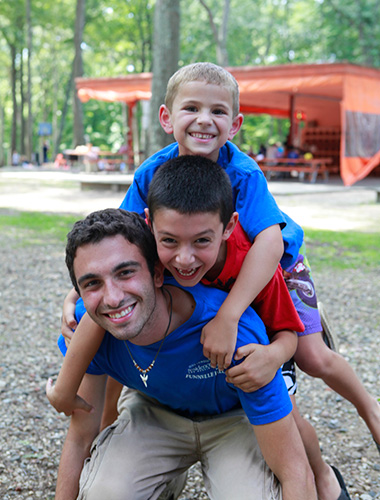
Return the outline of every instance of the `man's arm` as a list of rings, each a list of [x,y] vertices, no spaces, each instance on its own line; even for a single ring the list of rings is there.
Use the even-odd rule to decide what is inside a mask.
[[[86,374],[79,389],[80,396],[90,403],[96,410],[91,414],[79,410],[74,412],[71,418],[70,425],[62,451],[58,473],[55,500],[74,500],[78,497],[79,484],[79,480],[84,461],[89,455],[92,442],[98,433],[101,419],[104,400],[104,396],[107,378],[106,375],[100,376]]]

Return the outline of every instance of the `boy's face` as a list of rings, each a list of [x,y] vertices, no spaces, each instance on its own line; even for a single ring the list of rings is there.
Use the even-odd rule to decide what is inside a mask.
[[[238,217],[237,213],[233,214],[229,223],[224,230],[219,214],[213,213],[182,214],[173,209],[161,208],[155,211],[152,229],[156,240],[158,253],[161,263],[168,269],[180,285],[190,287],[194,286],[206,275],[211,281],[219,274],[223,267],[225,260],[225,242],[232,232],[236,224]]]
[[[173,133],[175,138],[179,145],[179,155],[199,155],[204,156],[216,162],[219,155],[219,149],[239,131],[244,117],[240,114],[233,118],[232,105],[232,97],[229,91],[224,87],[199,81],[194,81],[182,85],[174,99],[171,112],[164,104],[160,109],[160,123],[167,133]]]

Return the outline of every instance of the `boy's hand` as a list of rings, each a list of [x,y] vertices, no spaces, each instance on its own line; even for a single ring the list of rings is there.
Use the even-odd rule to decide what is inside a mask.
[[[59,413],[63,412],[66,416],[70,416],[74,411],[78,410],[82,410],[91,413],[94,411],[94,408],[85,401],[84,399],[77,395],[75,397],[73,400],[69,401],[63,397],[63,399],[60,395],[53,384],[53,380],[49,378],[46,385],[46,394],[48,399],[51,404]]]
[[[76,303],[79,297],[78,293],[73,289],[66,295],[64,300],[61,324],[61,331],[67,345],[69,344],[73,334],[73,330],[75,330],[77,326],[77,322],[75,318],[75,313]]]
[[[216,315],[202,330],[201,338],[201,342],[203,345],[203,352],[204,356],[210,359],[210,363],[213,368],[218,367],[219,370],[223,370],[229,367],[231,363],[236,344],[237,332],[237,324],[234,323],[230,324]]]
[[[73,330],[75,330],[77,326],[77,322],[75,318],[75,310],[76,302],[68,301],[69,295],[64,302],[62,315],[61,326],[61,331],[67,345],[69,344],[73,334]]]
[[[73,334],[77,326],[77,321],[76,321],[74,316],[71,316],[71,317],[63,315],[62,317],[61,324],[61,332],[63,336],[65,339],[66,346],[68,346],[72,337]]]
[[[227,382],[231,383],[245,392],[253,392],[268,384],[273,379],[278,368],[273,361],[270,355],[270,345],[249,344],[239,348],[234,357],[235,361],[245,358],[243,362],[238,365],[231,368],[226,371],[226,378]]]

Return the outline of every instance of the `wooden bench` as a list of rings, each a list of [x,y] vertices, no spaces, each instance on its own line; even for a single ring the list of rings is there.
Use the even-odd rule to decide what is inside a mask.
[[[268,181],[273,173],[284,172],[292,173],[290,172],[297,172],[302,175],[298,176],[302,181],[305,175],[308,175],[311,183],[315,183],[318,175],[323,175],[324,180],[327,181],[330,173],[329,165],[333,162],[331,158],[312,159],[296,158],[278,158],[274,159],[266,159],[258,161],[258,163],[261,169],[266,175]]]

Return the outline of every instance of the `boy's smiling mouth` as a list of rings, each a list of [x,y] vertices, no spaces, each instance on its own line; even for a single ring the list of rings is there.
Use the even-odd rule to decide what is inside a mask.
[[[189,278],[194,276],[199,271],[200,267],[195,267],[197,268],[183,269],[175,268],[175,271],[176,269],[178,275],[183,278]]]
[[[192,276],[198,271],[199,267],[194,267],[190,269],[180,269],[176,268],[179,275],[187,277],[188,276]]]
[[[191,136],[198,139],[202,139],[204,140],[211,139],[215,137],[213,134],[199,133],[197,133],[193,132],[195,133],[190,133]]]

